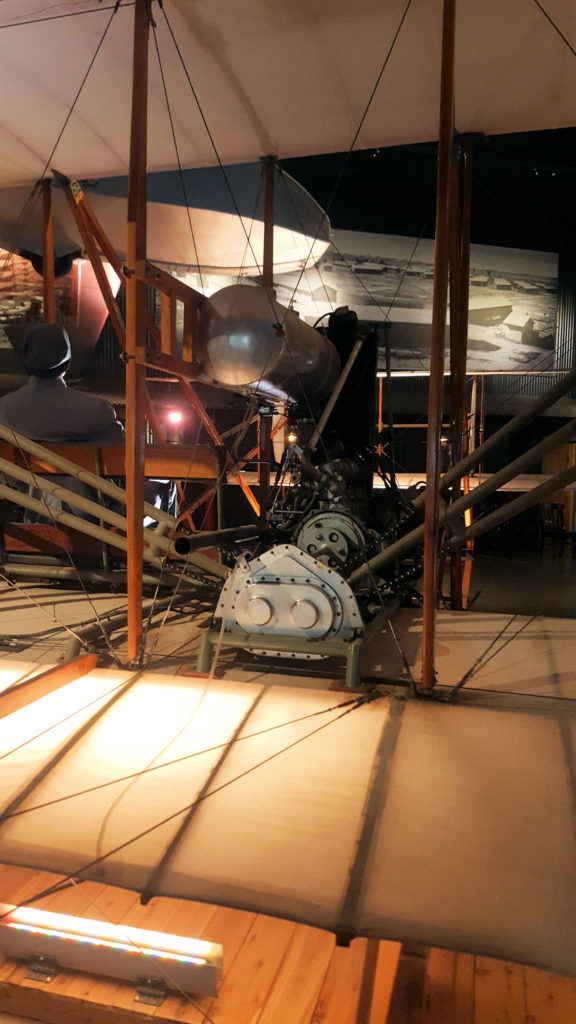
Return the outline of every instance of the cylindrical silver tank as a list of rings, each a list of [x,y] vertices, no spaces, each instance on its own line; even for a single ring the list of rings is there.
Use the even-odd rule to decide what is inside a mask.
[[[199,322],[199,344],[198,359],[203,370],[217,383],[281,398],[301,399],[305,397],[311,402],[323,401],[331,392],[340,372],[340,360],[334,347],[329,340],[299,318],[295,312],[280,305],[265,288],[243,285],[233,285],[216,292],[201,306]]]

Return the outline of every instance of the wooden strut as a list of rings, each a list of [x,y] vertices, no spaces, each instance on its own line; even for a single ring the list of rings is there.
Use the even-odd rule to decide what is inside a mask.
[[[50,179],[44,179],[41,184],[43,211],[43,320],[44,324],[53,324],[56,319],[55,284],[54,252],[53,243],[53,217],[51,183]]]
[[[147,261],[137,264],[135,275],[137,279],[169,296],[172,302],[178,300],[184,303],[184,333],[181,359],[171,354],[162,340],[162,331],[151,316],[147,314],[147,330],[158,345],[157,349],[146,348],[145,365],[173,374],[178,378],[183,395],[196,413],[215,444],[225,450],[224,442],[191,384],[198,377],[193,359],[193,344],[197,311],[204,299],[202,295]],[[99,256],[99,248],[118,274],[122,285],[126,282],[124,269],[77,183],[58,174],[57,179],[62,187],[82,237],[84,248],[93,268],[121,349],[126,353],[126,332],[124,322]],[[258,516],[260,506],[253,492],[239,472],[239,466],[226,450],[227,468],[235,477],[253,510]],[[155,437],[163,444],[163,430],[155,413],[151,397],[146,389],[146,414]],[[197,506],[196,501],[180,517],[194,530],[191,515]],[[200,505],[211,494],[207,494],[199,500]],[[179,486],[179,497],[183,500],[183,492]]]
[[[454,148],[450,189],[451,220],[450,225],[450,367],[450,416],[452,465],[458,464],[462,459],[467,437],[466,382],[470,252],[471,199],[471,173],[473,141],[470,135],[460,141],[458,152]],[[463,566],[460,548],[452,552],[450,562],[451,586],[451,604],[454,609],[463,610]],[[459,488],[452,491],[452,500],[458,497]],[[460,178],[460,166],[462,166],[462,182]]]
[[[276,162],[275,156],[266,156],[262,161],[264,184],[264,231],[262,272],[261,283],[273,299],[274,223],[274,177]],[[258,412],[258,448],[259,520],[264,526],[266,521],[266,510],[270,488],[270,474],[273,451],[271,435],[272,417],[271,409],[262,403]]]
[[[451,157],[453,141],[455,0],[444,0],[443,13],[441,92],[438,155],[438,171],[433,301],[428,410],[428,444],[427,453],[423,593],[422,662],[422,689],[429,692],[435,685],[435,622],[438,573],[439,496],[441,435],[442,421],[445,329],[446,325],[449,256],[450,186]]]
[[[128,659],[138,665],[142,655],[142,595],[143,553],[144,457],[146,432],[145,413],[145,374],[147,291],[145,283],[136,277],[136,264],[146,258],[146,224],[147,202],[146,179],[147,144],[148,48],[149,43],[150,13],[148,0],[136,0],[134,22],[132,100],[128,194],[126,309],[126,470],[128,555],[127,562],[128,605]]]

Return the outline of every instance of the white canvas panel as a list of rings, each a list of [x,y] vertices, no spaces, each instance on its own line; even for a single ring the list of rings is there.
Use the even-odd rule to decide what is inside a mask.
[[[162,14],[158,9],[157,34],[182,166],[216,165],[218,156],[225,163],[252,161],[272,152],[281,158],[350,149],[406,7],[406,0],[330,0],[310,0],[305,4],[287,4],[282,0],[165,0],[165,10],[213,138],[208,136]],[[50,155],[111,15],[106,9],[70,18],[61,16],[95,9],[92,0],[3,0],[0,12],[0,87],[4,101],[0,144],[0,185],[39,178],[48,162],[70,176],[87,177],[125,172],[128,162],[132,5],[122,5],[115,15],[52,161]],[[546,8],[559,33],[532,0],[458,0],[456,34],[456,131],[511,132],[573,126],[576,71],[573,55],[559,31],[574,45],[576,22],[575,6],[560,0],[547,0]],[[442,0],[412,0],[355,147],[365,148],[432,140],[437,138]],[[150,60],[149,167],[158,170],[178,165],[153,41]]]
[[[178,204],[182,195],[176,194],[174,204],[147,202],[147,257],[153,262],[182,266],[199,264],[202,271],[246,275],[259,272],[263,245],[264,224],[260,221],[217,210],[189,208]],[[288,177],[289,202],[303,204],[308,198],[310,205],[304,222],[297,208],[293,218],[298,227],[274,227],[274,264],[279,273],[299,269],[304,261],[314,262],[327,250],[326,221],[322,226],[322,237],[316,238],[322,215],[302,188]],[[42,201],[39,192],[31,202],[35,182],[0,190],[0,246],[10,250],[13,246],[35,252],[41,250],[42,228]],[[89,205],[116,252],[125,259],[127,200],[114,196],[102,195],[88,190],[86,194]],[[55,252],[59,255],[82,249],[82,239],[62,190],[52,189],[53,228]]]
[[[0,720],[0,807],[4,808],[15,792],[28,782],[60,745],[107,701],[131,673],[123,671],[94,670],[87,676],[79,678],[5,717]]]
[[[388,716],[386,700],[356,709],[318,732],[318,726],[337,718],[337,710],[235,745],[214,784],[233,783],[203,804],[168,869],[163,884],[164,893],[193,889],[206,901],[223,898],[233,905],[243,905],[248,892],[250,905],[257,910],[264,898],[280,916],[314,919],[321,927],[333,927],[343,897],[361,826],[363,808],[378,742]],[[278,719],[287,721],[346,700],[345,695],[325,694],[305,690],[275,687],[259,705],[246,730],[264,729]],[[189,865],[194,863],[194,879],[189,877]]]
[[[3,827],[6,856],[17,848],[35,850],[38,832],[42,833],[46,864],[57,870],[63,856],[68,870],[77,870],[85,863],[99,857],[192,802],[261,687],[249,685],[220,687],[167,676],[160,680],[149,675],[140,680],[105,718],[86,734],[79,745],[68,754],[22,805],[22,809],[57,800],[79,790],[87,790],[120,777],[123,781],[12,819]],[[134,869],[145,866],[136,884],[143,885],[148,873],[179,823],[179,818],[128,849],[114,861]],[[159,763],[178,761],[154,772],[145,772]],[[145,771],[139,778],[124,780],[124,776]],[[104,878],[110,868],[107,863],[102,869]],[[177,759],[206,750],[199,756]],[[133,876],[125,883],[134,887]]]
[[[408,705],[403,719],[386,796],[363,885],[363,898],[356,922],[363,934],[380,934],[384,919],[391,935],[416,942],[424,927],[432,945],[474,950],[568,972],[576,970],[576,838],[567,751],[562,741],[561,719],[553,714],[498,712],[475,708]]]
[[[348,694],[145,674],[27,798],[27,813],[0,824],[0,861],[98,879],[140,891],[145,888],[188,808],[205,785],[205,794],[152,892],[250,909],[345,933],[412,941],[501,957],[576,974],[574,781],[576,730],[569,703],[543,700],[540,712],[533,698],[509,697],[509,709],[497,709],[426,702],[383,695],[339,718]],[[113,786],[34,810],[36,804],[212,746],[217,749]],[[49,740],[32,740],[25,764],[20,751],[3,759],[1,776],[9,777],[13,757],[16,788],[47,760]],[[45,728],[63,710],[44,697],[35,710]],[[96,693],[107,672],[84,679],[84,693]],[[9,717],[22,741],[29,737],[19,712]],[[239,738],[219,761],[222,747],[237,729]],[[71,709],[80,698],[72,683],[67,689]],[[153,827],[175,812],[172,822]]]

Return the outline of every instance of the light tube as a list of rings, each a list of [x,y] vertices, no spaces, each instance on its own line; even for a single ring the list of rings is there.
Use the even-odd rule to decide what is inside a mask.
[[[18,907],[0,904],[0,949],[14,957],[49,956],[61,966],[132,980],[142,973],[149,977],[153,969],[169,988],[181,989],[187,993],[215,995],[222,968],[222,947],[217,944],[182,936],[142,929],[26,907]]]

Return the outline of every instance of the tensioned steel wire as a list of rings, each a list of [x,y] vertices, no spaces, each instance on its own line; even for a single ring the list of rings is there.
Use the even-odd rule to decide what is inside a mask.
[[[32,604],[38,608],[54,620],[57,624],[54,630],[60,632],[63,630],[71,634],[73,638],[79,642],[81,646],[88,650],[88,646],[79,634],[75,632],[74,628],[68,624],[60,621],[54,613],[49,611],[39,602],[35,600],[29,592],[18,584],[2,571],[0,571],[0,577],[7,585],[23,595]],[[27,634],[30,636],[38,637],[39,634]]]
[[[75,95],[71,106],[66,116],[50,153],[46,160],[40,178],[44,178],[46,172],[50,166],[59,144],[66,129],[96,60],[100,52],[115,16],[120,7],[119,0],[114,6],[85,73]],[[76,575],[77,580],[93,610],[102,632],[102,636],[112,658],[117,664],[118,658],[111,645],[96,608],[75,563],[70,551],[62,544],[63,551]],[[50,507],[43,492],[41,497],[49,518],[54,526],[57,525]],[[24,460],[25,464],[29,467],[29,459],[16,443]],[[17,232],[23,230],[24,224],[20,219],[17,228]],[[31,196],[24,208],[27,214]],[[37,183],[34,187],[32,195],[39,189]],[[5,260],[2,274],[8,262]],[[36,480],[36,476],[32,472],[32,479]]]
[[[219,154],[216,142],[209,126],[196,90],[166,12],[164,4],[159,3],[170,35],[202,121],[225,183],[246,238],[246,244],[249,248],[256,267],[262,266],[254,251],[251,240],[243,219],[226,171]],[[272,353],[270,353],[257,382],[253,382],[250,386],[254,389],[259,385],[264,378]],[[278,322],[277,307],[272,296],[267,292],[274,323]],[[285,348],[294,366],[294,361],[285,332],[282,328],[282,340]],[[307,403],[311,417],[316,427],[317,422],[309,403]],[[412,0],[408,0],[409,5]]]
[[[262,266],[254,251],[240,211],[238,203],[218,150],[216,142],[208,123],[196,89],[193,82],[166,11],[164,3],[159,0],[161,11],[180,63],[214,154],[221,172],[235,211],[239,219],[246,238],[246,242],[249,247],[256,267]],[[274,307],[271,300],[272,313],[274,313]]]
[[[552,26],[556,32],[566,45],[572,54],[576,57],[576,50],[563,33],[557,24],[541,2],[538,0],[532,0]]]
[[[164,5],[160,2],[160,7],[170,35],[201,118],[237,215],[239,219],[246,238],[246,248],[250,251],[256,267],[260,266],[259,262],[252,245],[250,234],[247,230],[228,176],[219,154],[215,140],[209,126],[198,96],[166,12]],[[274,358],[271,350],[257,380],[249,386],[256,390],[264,378],[270,362]],[[278,321],[276,305],[271,295],[268,295],[274,322]],[[290,358],[292,357],[286,336],[282,329],[282,336],[283,344]],[[316,419],[309,410],[316,426]],[[158,59],[161,60],[160,53],[158,49]]]
[[[8,23],[0,26],[0,30],[25,26],[47,22],[67,19],[75,17],[80,17],[95,13],[101,13],[110,10],[115,14],[120,7],[125,8],[135,6],[134,0],[116,0],[116,2],[105,6],[101,6],[85,10],[71,11],[65,13],[50,15],[44,15],[37,17],[31,17],[20,21]],[[0,0],[0,3],[7,2],[7,0]]]
[[[198,1011],[202,1018],[202,1024],[216,1024],[207,1010],[202,1009],[199,1003],[194,1000],[173,978],[169,968],[164,965],[161,957],[155,957],[154,970],[160,974],[169,987],[177,993],[184,1002]],[[130,925],[121,923],[115,922],[106,909],[94,895],[87,894],[85,909],[92,907],[115,928],[123,932],[123,941],[131,946],[135,951],[143,955],[144,951],[130,933]],[[71,885],[82,892],[83,881],[70,878]],[[20,903],[16,909],[20,909]]]
[[[156,24],[152,21],[152,27],[154,42],[158,65],[170,127],[178,169],[180,183],[187,214],[188,224],[194,252],[196,259],[196,265],[202,290],[204,290],[204,285],[194,229],[193,227],[190,208],[176,134],[174,122],[165,77],[164,70],[159,47]]]
[[[43,180],[51,164],[57,149],[96,60],[105,40],[114,18],[121,5],[119,0],[112,8],[105,8],[113,10],[98,43],[69,110],[60,129],[58,136],[39,176],[39,180]],[[16,235],[10,254],[12,255],[17,244],[18,237],[24,228],[25,221],[31,210],[31,202],[38,189],[38,180],[33,187],[31,194],[25,204],[16,226]],[[18,24],[29,24],[36,20],[51,20],[49,19],[31,19],[33,21],[17,23]],[[7,264],[5,259],[0,275],[2,277]],[[14,25],[0,26],[0,29],[15,27]],[[78,12],[78,14],[93,13],[94,12]]]
[[[328,728],[368,702],[376,699],[374,695],[368,696],[364,695],[336,706],[336,710],[343,708],[335,718],[319,726],[247,768],[234,777],[209,790],[169,815],[97,857],[85,863],[78,869],[64,876],[57,884],[57,888],[64,887],[73,879],[80,878],[83,874],[171,822],[181,817],[220,792],[239,782],[244,778]],[[24,902],[20,906],[28,905],[49,894],[46,889]],[[23,809],[22,813],[29,813],[32,809]],[[222,744],[224,749],[232,744]],[[0,818],[0,824],[6,819]],[[53,887],[50,891],[57,891]],[[238,736],[237,741],[243,738]]]
[[[67,559],[78,583],[93,612],[101,632],[102,637],[114,662],[118,665],[120,661],[113,648],[93,599],[88,590],[71,552],[63,540],[60,543],[64,557]],[[32,479],[33,484],[38,484],[38,474],[30,469],[30,458],[28,453],[20,446],[16,432],[12,431],[12,443],[18,450]],[[37,488],[40,492],[40,499],[46,512],[47,517],[51,522],[52,526],[58,531],[58,523],[54,515],[54,511],[44,492],[41,488]],[[67,629],[66,623],[62,623],[62,628]],[[81,640],[82,646],[86,648],[86,644]]]
[[[0,822],[38,810],[106,788],[189,761],[201,756],[223,750],[236,744],[265,735],[335,711],[339,711],[364,701],[364,696],[352,698],[323,709],[276,724],[216,745],[193,752],[147,768],[112,779],[30,807],[14,811],[7,815],[0,816]],[[51,725],[12,750],[0,755],[0,759],[7,757],[70,719],[74,715],[70,715]],[[112,694],[125,683],[121,683],[73,713],[78,714],[98,701]]]
[[[329,212],[350,159],[361,130],[368,114],[383,76],[395,47],[409,10],[412,0],[408,0],[395,33],[390,44],[382,65],[352,140],[341,166],[321,220],[318,225],[317,232],[310,247],[309,256],[311,253],[314,245],[318,239],[321,226]],[[294,295],[299,285],[299,278],[294,288]]]

